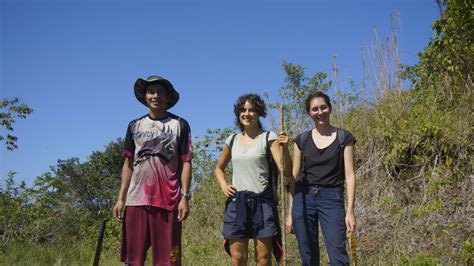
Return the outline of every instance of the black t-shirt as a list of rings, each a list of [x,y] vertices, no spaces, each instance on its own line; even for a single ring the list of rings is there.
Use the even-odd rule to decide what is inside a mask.
[[[298,183],[302,183],[312,185],[316,185],[324,187],[342,186],[344,183],[344,178],[343,153],[342,148],[349,144],[355,144],[356,140],[352,134],[348,131],[341,133],[343,129],[337,129],[337,135],[334,141],[328,146],[323,149],[317,148],[311,136],[311,132],[301,134],[296,137],[295,142],[300,150],[301,152],[301,162],[300,173],[298,179]],[[341,144],[339,134],[343,134],[344,138]],[[304,140],[303,140],[304,136],[308,136]],[[307,141],[303,146],[303,141]]]

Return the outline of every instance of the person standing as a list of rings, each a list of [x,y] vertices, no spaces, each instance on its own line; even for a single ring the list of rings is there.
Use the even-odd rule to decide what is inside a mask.
[[[191,140],[191,130],[186,120],[167,111],[179,101],[179,94],[174,88],[170,81],[160,76],[151,76],[146,79],[138,78],[134,86],[134,93],[139,102],[145,105],[149,110],[148,114],[134,120],[129,123],[127,130],[122,154],[125,159],[122,169],[121,184],[118,199],[113,209],[113,216],[122,222],[121,260],[127,265],[143,265],[146,259],[147,249],[152,248],[153,265],[181,265],[181,222],[185,220],[189,213],[189,203],[190,195],[192,147]]]
[[[297,136],[295,140],[293,163],[293,174],[295,178],[295,183],[289,186],[293,200],[289,200],[289,210],[286,223],[287,230],[296,234],[302,265],[320,265],[318,222],[322,231],[329,259],[330,265],[349,265],[349,258],[346,249],[347,233],[355,230],[356,222],[354,212],[354,206],[356,186],[353,149],[356,140],[349,131],[334,127],[330,123],[330,117],[332,110],[330,98],[322,92],[315,92],[308,96],[305,103],[307,113],[315,124],[314,128]],[[344,182],[347,188],[347,212],[344,205]]]
[[[280,151],[279,144],[283,145],[286,159],[285,175],[291,178],[291,158],[287,147],[288,137],[284,131],[280,132],[279,136],[272,132],[265,132],[259,119],[266,116],[266,107],[264,101],[256,94],[246,94],[239,97],[234,106],[236,125],[240,128],[241,132],[228,137],[216,166],[215,171],[216,178],[221,189],[227,198],[226,206],[223,221],[223,235],[225,239],[226,249],[230,253],[232,265],[247,265],[248,257],[248,243],[250,238],[254,239],[255,251],[255,258],[257,265],[271,265],[271,253],[276,254],[277,260],[281,257],[281,245],[276,245],[280,232],[276,199],[274,195],[276,182],[273,178],[272,170],[278,172],[278,169],[272,169],[271,159],[275,161],[280,168]],[[232,184],[227,183],[225,177],[225,168],[232,159]]]

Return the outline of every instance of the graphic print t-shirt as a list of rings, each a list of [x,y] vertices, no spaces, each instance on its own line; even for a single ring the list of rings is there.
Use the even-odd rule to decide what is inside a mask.
[[[147,115],[130,122],[127,131],[122,155],[126,157],[134,157],[133,166],[133,171],[127,197],[126,206],[140,206],[145,205],[159,207],[170,211],[175,209],[179,203],[180,193],[180,180],[183,161],[188,163],[191,159],[192,153],[191,135],[190,128],[186,120],[170,113],[169,117],[159,120],[154,120]]]

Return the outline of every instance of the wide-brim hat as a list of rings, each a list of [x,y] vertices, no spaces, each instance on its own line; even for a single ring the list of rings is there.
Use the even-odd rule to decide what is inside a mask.
[[[146,100],[146,92],[149,85],[154,84],[160,84],[164,86],[168,93],[168,100],[167,109],[169,109],[175,105],[178,101],[180,96],[178,92],[174,88],[170,81],[162,77],[156,75],[152,75],[146,79],[138,78],[135,83],[134,88],[134,92],[137,99],[143,104],[148,107]]]

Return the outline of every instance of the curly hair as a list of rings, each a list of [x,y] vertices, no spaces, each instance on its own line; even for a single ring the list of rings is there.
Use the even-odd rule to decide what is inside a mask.
[[[331,110],[332,108],[332,107],[330,99],[328,95],[320,91],[316,91],[308,95],[308,96],[305,101],[305,107],[308,114],[310,109],[310,104],[312,99],[320,97],[324,99],[327,105]]]
[[[267,113],[267,109],[265,103],[262,98],[258,95],[253,93],[248,93],[250,94],[246,94],[239,97],[234,105],[235,123],[240,129],[242,131],[244,131],[244,127],[240,122],[239,118],[240,114],[242,111],[246,102],[248,101],[253,107],[255,111],[258,115],[260,117],[266,117]],[[259,128],[263,128],[260,119],[258,119],[258,124]]]

